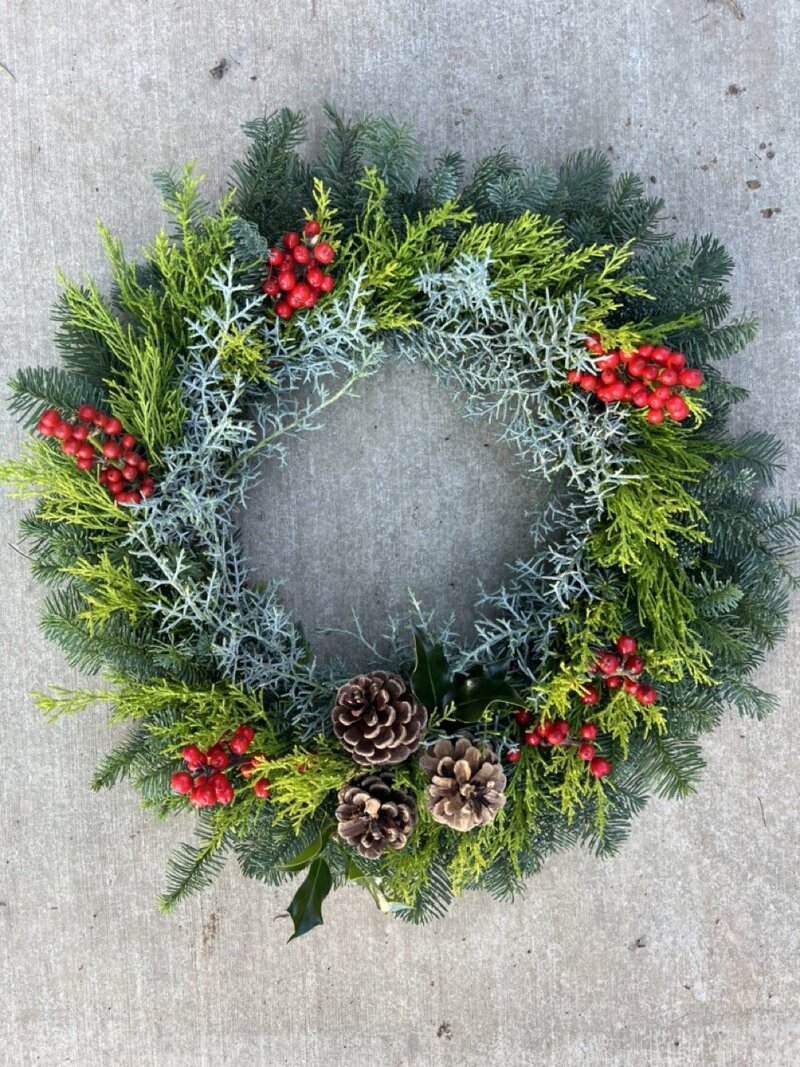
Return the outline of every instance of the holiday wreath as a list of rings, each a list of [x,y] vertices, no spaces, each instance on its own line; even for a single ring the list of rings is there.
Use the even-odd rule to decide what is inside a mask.
[[[503,151],[481,161],[466,182],[461,157],[447,153],[423,176],[420,144],[388,118],[348,122],[328,107],[329,127],[316,163],[303,162],[304,118],[286,110],[248,125],[249,151],[233,168],[234,187],[213,211],[201,200],[193,170],[156,179],[175,227],[158,235],[137,264],[126,260],[119,240],[100,228],[115,282],[107,299],[92,282],[65,282],[57,313],[61,367],[22,369],[12,381],[14,411],[33,429],[26,454],[3,465],[5,481],[37,502],[21,524],[37,578],[52,587],[44,607],[43,631],[62,646],[72,667],[104,676],[102,687],[35,695],[50,717],[109,702],[112,723],[131,722],[130,734],[99,765],[92,784],[99,790],[127,776],[157,816],[196,809],[199,840],[178,850],[169,867],[164,909],[206,885],[232,851],[245,874],[272,884],[303,876],[289,907],[296,936],[321,922],[321,903],[332,887],[356,882],[382,907],[415,922],[442,914],[453,894],[476,887],[511,898],[550,852],[583,842],[602,855],[616,849],[649,795],[682,796],[693,788],[703,765],[697,737],[717,724],[727,705],[761,718],[775,702],[747,679],[784,629],[799,513],[757,492],[770,482],[781,448],[766,432],[727,435],[728,409],[748,394],[727,382],[715,364],[753,339],[751,319],[728,320],[730,259],[715,239],[678,240],[658,229],[661,206],[631,174],[612,179],[606,158],[595,152],[577,153],[559,169],[523,167]],[[390,350],[426,365],[462,399],[467,416],[496,418],[531,476],[549,490],[533,516],[530,558],[514,563],[501,590],[482,594],[472,637],[466,643],[414,601],[408,626],[391,621],[384,641],[365,644],[362,664],[322,666],[273,585],[251,583],[237,538],[237,515],[265,459],[281,459],[285,437],[315,426],[322,411],[378,369]]]

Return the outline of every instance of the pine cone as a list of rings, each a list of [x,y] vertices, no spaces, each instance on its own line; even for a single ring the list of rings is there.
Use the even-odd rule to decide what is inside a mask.
[[[359,675],[338,689],[332,715],[334,733],[356,762],[364,766],[387,764],[398,764],[406,760],[418,747],[421,733],[427,722],[427,710],[416,698],[402,678],[387,672],[380,671],[367,675]]]
[[[458,831],[467,831],[490,822],[505,803],[506,778],[492,749],[486,745],[482,750],[475,746],[471,738],[462,735],[455,742],[445,739],[438,741],[430,752],[421,755],[419,763],[429,782],[426,794],[433,819]]]
[[[391,773],[385,771],[375,775],[365,775],[344,786],[339,792],[336,813],[339,834],[347,844],[357,849],[360,855],[367,859],[377,859],[387,846],[396,849],[403,848],[416,823],[417,813],[413,797],[398,789],[394,790]]]

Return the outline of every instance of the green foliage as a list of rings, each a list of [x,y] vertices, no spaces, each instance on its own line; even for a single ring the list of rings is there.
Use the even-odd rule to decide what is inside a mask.
[[[310,865],[306,875],[288,907],[288,913],[292,920],[294,929],[289,941],[309,932],[315,927],[323,923],[321,910],[322,904],[332,888],[332,877],[330,868],[322,857],[318,856]]]
[[[272,802],[277,818],[285,819],[292,827],[295,834],[299,834],[308,820],[314,817],[330,795],[336,791],[358,772],[351,759],[338,743],[328,738],[315,738],[312,747],[294,746],[290,752],[272,758],[253,777],[253,781],[266,777],[271,782]]]
[[[96,629],[104,629],[112,617],[119,611],[127,618],[129,626],[136,627],[153,604],[153,597],[133,576],[130,559],[125,557],[113,562],[107,550],[103,551],[93,562],[83,558],[71,565],[62,568],[62,573],[76,579],[85,604],[84,608],[76,617],[85,622],[89,636],[94,636]]]
[[[166,915],[188,897],[207,888],[220,873],[233,840],[226,828],[217,826],[218,821],[212,816],[200,817],[199,840],[196,845],[183,844],[172,856],[167,869],[167,883],[165,891],[158,900],[159,911]]]
[[[443,646],[439,644],[427,646],[424,636],[418,629],[413,634],[415,657],[415,663],[411,678],[412,691],[431,713],[438,709],[459,723],[474,723],[479,721],[489,708],[496,704],[518,704],[523,702],[523,698],[506,679],[507,669],[502,665],[473,665],[467,674],[452,671],[447,662]]]
[[[164,196],[163,205],[173,218],[175,233],[171,236],[163,229],[143,252],[146,270],[125,259],[121,241],[100,225],[99,230],[114,279],[115,304],[108,303],[90,278],[82,285],[65,281],[60,314],[71,339],[81,334],[98,340],[107,356],[105,385],[113,412],[144,445],[151,460],[157,463],[162,449],[178,437],[184,415],[176,373],[179,354],[188,346],[188,323],[220,298],[210,281],[213,270],[221,266],[232,248],[230,196],[223,200],[216,213],[210,215],[198,192],[202,179],[189,164],[179,180],[162,173],[156,180]]]
[[[285,108],[264,118],[255,120],[244,125],[243,129],[250,142],[246,156],[232,166],[235,189],[233,205],[237,215],[256,226],[269,242],[274,242],[286,231],[295,228],[302,217],[304,208],[309,205],[308,186],[308,169],[295,150],[307,137],[307,123],[304,116]]]
[[[352,235],[343,248],[340,259],[340,270],[345,273],[363,271],[364,286],[369,294],[370,315],[376,329],[407,329],[417,324],[413,306],[420,296],[417,278],[421,270],[440,270],[449,254],[442,233],[444,227],[471,221],[471,213],[450,200],[413,220],[405,219],[403,230],[398,234],[386,212],[387,186],[375,170],[368,170],[360,182],[366,193],[366,202]]]
[[[49,441],[29,440],[22,458],[0,462],[0,481],[9,484],[13,496],[38,500],[36,512],[38,519],[55,524],[65,524],[78,527],[99,542],[113,542],[122,538],[133,515],[132,511],[117,504],[92,473],[77,470],[73,459],[55,448]]]
[[[105,402],[104,391],[87,378],[60,367],[31,367],[19,369],[9,381],[12,397],[9,407],[11,411],[22,423],[30,428],[35,425],[44,410],[54,408],[65,417],[69,418],[84,402],[103,409]]]

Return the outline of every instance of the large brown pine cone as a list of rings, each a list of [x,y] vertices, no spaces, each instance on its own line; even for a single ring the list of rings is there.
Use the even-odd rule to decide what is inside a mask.
[[[387,764],[398,764],[406,760],[418,747],[421,733],[427,722],[427,710],[416,698],[404,680],[398,676],[384,671],[378,671],[371,674],[358,676],[346,683],[338,690],[332,713],[333,732],[356,762],[364,766]]]
[[[430,784],[426,791],[429,809],[435,821],[445,824],[458,831],[467,831],[490,822],[505,803],[505,776],[494,752],[488,745],[478,748],[468,736],[462,736],[453,741],[443,739],[437,742],[430,751],[419,757],[420,765]]]
[[[357,849],[360,855],[368,859],[377,859],[386,847],[397,849],[403,848],[416,823],[416,805],[411,795],[393,787],[391,773],[385,771],[375,775],[365,775],[344,786],[339,792],[336,813],[339,834],[347,844]]]

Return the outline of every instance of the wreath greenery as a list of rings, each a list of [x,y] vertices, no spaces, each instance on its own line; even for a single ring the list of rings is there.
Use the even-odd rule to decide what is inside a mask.
[[[728,320],[730,259],[715,238],[679,240],[658,229],[662,206],[628,173],[613,180],[605,157],[592,151],[572,155],[561,168],[523,167],[503,151],[481,161],[466,182],[461,157],[448,153],[422,174],[423,146],[388,117],[348,123],[328,107],[329,128],[315,164],[301,160],[306,121],[287,109],[246,126],[250,150],[233,168],[233,188],[214,210],[202,201],[193,168],[156,178],[174,229],[159,233],[138,264],[126,260],[120,242],[100,228],[115,284],[107,299],[91,281],[65,283],[57,311],[60,367],[21,369],[11,382],[13,411],[34,430],[23,457],[4,463],[3,478],[36,503],[21,524],[37,578],[50,586],[41,624],[75,668],[104,676],[104,687],[36,694],[38,705],[51,717],[108,701],[113,723],[131,722],[129,736],[103,759],[93,779],[97,790],[127,777],[159,817],[197,807],[197,843],[180,847],[169,867],[163,910],[206,885],[232,851],[246,875],[274,885],[304,873],[289,909],[297,936],[321,922],[321,903],[332,886],[359,883],[384,908],[414,922],[443,914],[453,894],[476,887],[511,898],[550,852],[583,842],[600,855],[615,851],[650,794],[680,797],[693,789],[703,765],[698,736],[716,725],[728,705],[761,718],[775,703],[748,679],[785,628],[791,561],[800,529],[796,508],[760,496],[779,460],[780,444],[763,431],[733,439],[725,429],[730,408],[748,394],[725,381],[716,364],[754,338],[752,319]],[[459,396],[468,417],[496,417],[532,479],[549,487],[532,520],[530,558],[512,565],[502,589],[482,595],[472,638],[466,643],[414,601],[410,621],[389,620],[384,640],[367,642],[356,679],[342,663],[320,667],[302,630],[281,605],[278,587],[252,584],[237,539],[237,515],[265,459],[281,460],[285,438],[316,426],[321,413],[380,367],[388,353],[423,362]]]

